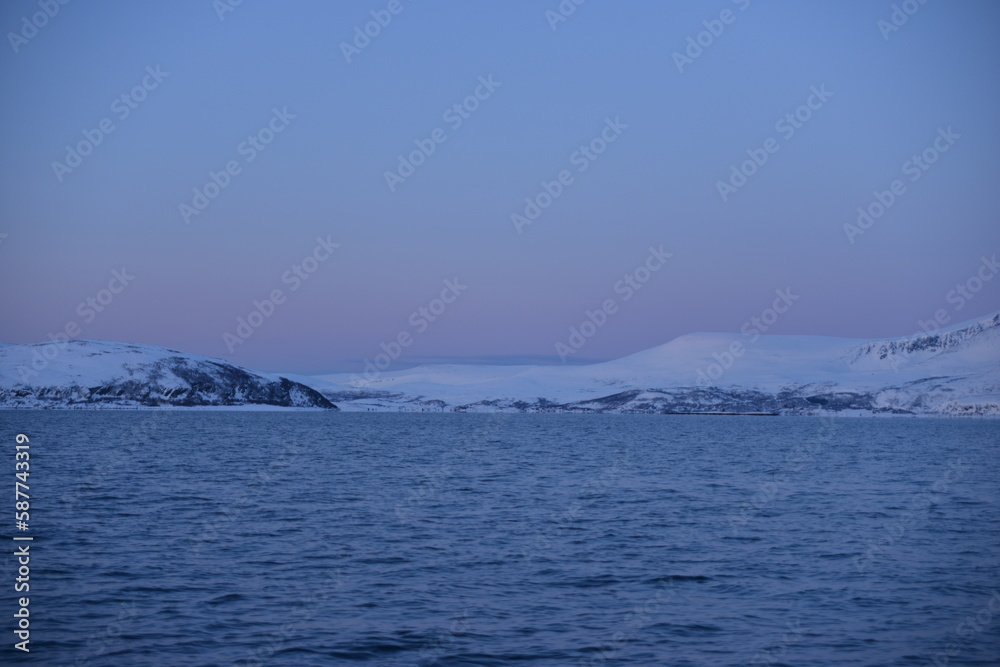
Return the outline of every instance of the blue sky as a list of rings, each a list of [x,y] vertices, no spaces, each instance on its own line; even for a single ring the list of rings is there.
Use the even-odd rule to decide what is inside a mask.
[[[989,1],[911,3],[893,19],[893,2],[585,2],[562,22],[551,19],[560,2],[243,2],[222,14],[212,1],[69,3],[25,28],[48,4],[17,0],[1,7],[4,149],[0,163],[2,282],[0,340],[16,343],[44,340],[75,322],[82,337],[166,345],[262,369],[307,372],[355,371],[403,335],[394,369],[424,361],[559,361],[554,347],[611,299],[615,309],[570,360],[605,360],[638,351],[693,331],[738,331],[788,287],[799,297],[768,333],[872,337],[910,334],[942,309],[953,323],[1000,308],[1000,281],[983,281],[961,301],[955,295],[1000,248],[998,205],[1000,7]],[[671,256],[627,300],[618,285],[660,247]],[[529,225],[511,221],[561,176],[567,183]],[[402,182],[385,176],[420,146],[435,148]],[[865,229],[844,229],[891,191],[895,180],[899,194]],[[721,195],[719,183],[756,154],[745,182]],[[379,17],[378,33],[345,56],[344,44]],[[927,150],[936,160],[924,168],[907,163]],[[448,279],[464,287],[440,303]],[[89,153],[69,168],[67,148]],[[124,266],[128,284],[111,280]],[[593,141],[600,154],[579,152]],[[264,303],[278,289],[281,303]]]

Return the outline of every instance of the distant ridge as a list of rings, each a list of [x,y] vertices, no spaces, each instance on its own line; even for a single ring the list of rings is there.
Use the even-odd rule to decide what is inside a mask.
[[[578,366],[498,366],[428,365],[400,371],[363,375],[339,374],[295,378],[315,388],[346,410],[589,412],[638,412],[671,414],[740,413],[887,415],[961,415],[1000,416],[1000,312],[957,324],[933,333],[879,339],[703,333],[683,335],[663,345],[608,362]]]
[[[1000,312],[927,334],[875,339],[706,333],[684,335],[665,344],[612,361],[586,365],[549,366],[429,365],[393,372],[313,376],[277,375],[248,370],[224,361],[155,346],[99,341],[0,345],[0,407],[108,408],[203,407],[229,408],[254,407],[336,409],[355,411],[640,413],[722,415],[856,415],[1000,416]]]

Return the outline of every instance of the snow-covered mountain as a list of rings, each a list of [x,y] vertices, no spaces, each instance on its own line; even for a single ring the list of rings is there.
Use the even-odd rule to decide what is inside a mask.
[[[329,400],[310,387],[280,376],[250,371],[223,361],[160,347],[112,342],[75,340],[56,342],[0,346],[0,408],[46,408],[211,407],[264,406],[337,409]]]
[[[535,366],[431,365],[393,372],[315,376],[275,375],[246,370],[223,361],[154,346],[94,341],[77,341],[0,346],[0,407],[51,407],[268,406],[363,410],[459,411],[515,411],[800,414],[907,414],[1000,416],[1000,312],[981,319],[962,323],[932,334],[874,340],[805,336],[778,336],[727,334],[688,334],[660,346],[612,361],[584,366]]]
[[[805,336],[778,336],[727,334],[689,334],[663,345],[616,360],[587,366],[490,366],[430,365],[395,372],[292,377],[315,388],[346,410],[407,410],[734,413],[814,414],[828,412],[875,414],[1000,415],[1000,312],[985,318],[956,325],[935,333],[874,340]]]

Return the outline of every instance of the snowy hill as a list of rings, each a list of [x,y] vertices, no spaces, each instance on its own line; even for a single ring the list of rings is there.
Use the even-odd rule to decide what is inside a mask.
[[[223,361],[160,347],[111,342],[75,340],[33,344],[0,346],[0,407],[28,408],[161,407],[212,407],[265,406],[336,409],[335,405],[311,388],[283,377],[250,371]]]
[[[1000,416],[1000,312],[985,318],[956,325],[932,334],[874,340],[805,336],[754,336],[712,333],[688,334],[666,344],[619,359],[585,366],[541,366],[433,365],[370,375],[279,376],[247,370],[219,360],[153,346],[91,341],[0,346],[0,407],[210,407],[269,406],[337,409],[335,403],[345,410],[510,411],[801,414],[903,414]]]
[[[1000,313],[953,326],[933,334],[874,340],[805,336],[751,336],[736,334],[693,334],[682,336],[666,344],[616,360],[585,366],[422,366],[402,371],[363,375],[339,374],[299,378],[348,410],[405,410],[635,412],[816,414],[826,412],[857,414],[957,414],[1000,415]]]

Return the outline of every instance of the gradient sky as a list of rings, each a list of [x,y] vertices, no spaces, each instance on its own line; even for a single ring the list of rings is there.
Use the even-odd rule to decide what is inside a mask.
[[[244,2],[220,18],[212,1],[69,3],[15,50],[10,38],[38,8],[38,1],[16,0],[1,8],[4,147],[0,163],[1,341],[36,342],[76,321],[83,337],[157,344],[218,357],[261,370],[309,372],[357,371],[403,331],[414,340],[393,369],[424,361],[557,361],[554,346],[606,299],[615,298],[618,309],[572,360],[617,358],[695,331],[735,331],[772,304],[775,289],[789,287],[801,298],[772,326],[771,333],[873,337],[911,334],[940,308],[960,322],[1000,308],[1000,280],[987,282],[959,312],[946,296],[1000,249],[998,208],[1000,5],[990,0],[926,3],[885,40],[877,22],[890,20],[892,1],[586,2],[553,30],[546,15],[559,0],[401,1],[402,10],[348,63],[340,46],[390,2]],[[222,337],[274,289],[284,289],[286,301],[231,354]],[[575,179],[535,222],[517,233],[510,217],[566,168]],[[715,185],[771,137],[781,148],[725,203]],[[849,242],[843,227],[897,178],[907,190],[864,234]],[[448,139],[392,193],[383,175],[439,127]],[[187,225],[178,208],[232,159],[243,170]],[[613,286],[660,245],[673,255],[627,303]],[[609,116],[629,126],[582,174],[571,162],[574,151],[600,134]],[[115,128],[60,182],[52,166],[107,117]],[[947,126],[961,137],[914,183],[902,169]],[[281,277],[315,248],[319,236],[341,245],[295,292]],[[454,278],[469,288],[422,332],[409,320]],[[725,10],[734,20],[680,73],[673,57]],[[834,93],[789,139],[774,124],[807,100],[814,85]],[[490,76],[501,85],[455,130],[442,115]],[[276,107],[296,116],[250,163],[239,145],[268,124]],[[122,266],[136,278],[89,322],[77,305],[96,296]],[[157,67],[169,74],[122,120],[112,104]]]

